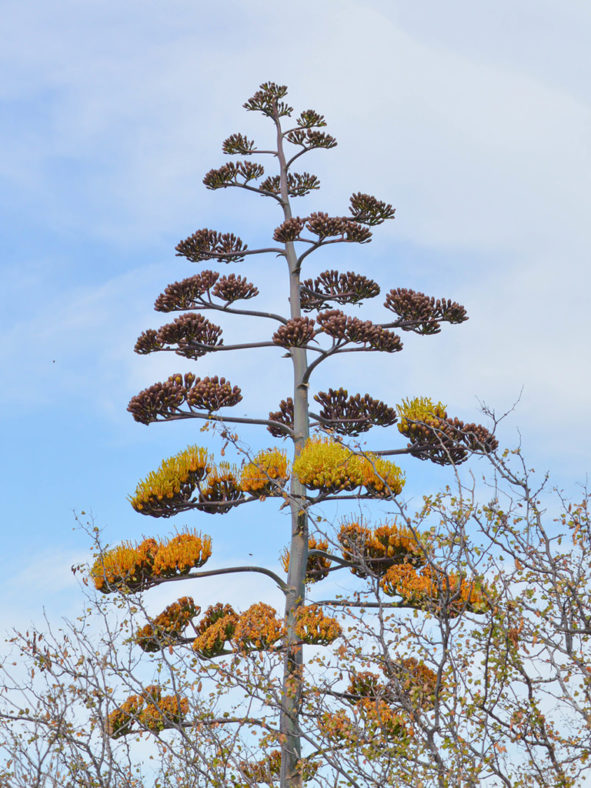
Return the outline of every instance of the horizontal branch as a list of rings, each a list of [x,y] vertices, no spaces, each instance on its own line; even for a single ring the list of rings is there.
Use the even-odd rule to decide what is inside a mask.
[[[188,573],[184,575],[179,575],[171,577],[151,578],[151,585],[158,585],[169,582],[174,582],[192,579],[198,579],[228,574],[252,572],[253,573],[259,573],[267,576],[274,581],[283,593],[287,593],[287,585],[276,573],[264,567],[252,566],[240,566],[236,567],[223,568],[212,570],[208,570],[195,573]]]
[[[153,423],[160,423],[170,421],[195,418],[210,421],[215,421],[223,423],[233,423],[269,426],[281,429],[290,436],[294,437],[295,433],[289,426],[278,421],[245,417],[224,416],[211,413],[191,411],[187,412],[181,412],[175,413],[163,418],[158,418],[154,419]]]

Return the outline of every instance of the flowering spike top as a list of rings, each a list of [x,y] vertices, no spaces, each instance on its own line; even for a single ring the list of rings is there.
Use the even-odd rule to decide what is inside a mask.
[[[277,115],[278,117],[287,116],[291,116],[293,109],[285,102],[281,101],[287,94],[287,87],[283,85],[278,85],[273,82],[266,82],[261,84],[258,91],[242,105],[247,111],[257,111],[271,118]]]

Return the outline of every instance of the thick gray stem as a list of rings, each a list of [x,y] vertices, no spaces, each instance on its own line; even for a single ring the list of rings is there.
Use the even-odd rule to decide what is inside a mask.
[[[305,580],[308,546],[308,520],[305,508],[305,488],[296,478],[292,477],[290,502],[292,527],[285,613],[286,629],[286,647],[280,728],[282,754],[280,784],[281,788],[302,788],[302,779],[297,766],[301,756],[301,741],[299,723],[303,676],[303,649],[295,634],[296,612],[305,599]],[[309,435],[308,387],[304,379],[307,367],[307,354],[304,348],[291,348],[294,377],[293,393],[294,411],[294,459],[300,453]],[[290,318],[300,317],[300,280],[298,260],[293,241],[285,244],[285,254],[289,268],[290,296]],[[280,169],[281,201],[285,220],[292,218],[287,185],[287,169],[280,123],[277,116],[277,151]]]

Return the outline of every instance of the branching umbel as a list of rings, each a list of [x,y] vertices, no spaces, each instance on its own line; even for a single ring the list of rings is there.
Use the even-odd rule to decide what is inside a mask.
[[[159,328],[143,331],[134,348],[140,354],[168,351],[192,360],[235,350],[276,352],[278,361],[287,354],[293,369],[293,386],[279,404],[261,402],[261,413],[237,417],[229,410],[242,400],[241,389],[220,375],[173,374],[132,397],[128,409],[139,424],[184,419],[222,422],[226,442],[238,444],[227,424],[258,424],[292,448],[274,447],[231,463],[196,445],[184,448],[141,481],[130,500],[137,513],[163,518],[187,511],[213,515],[273,497],[291,511],[291,530],[283,560],[286,578],[269,568],[249,565],[202,570],[213,551],[210,538],[191,528],[166,539],[150,538],[98,551],[90,576],[101,593],[136,594],[162,584],[249,572],[265,575],[283,595],[282,614],[263,601],[236,611],[223,599],[202,613],[192,597],[184,596],[130,634],[134,648],[148,653],[168,670],[169,684],[136,687],[107,714],[105,726],[112,739],[124,739],[135,732],[174,730],[186,752],[201,748],[212,755],[212,775],[204,776],[200,757],[189,785],[324,785],[469,785],[465,763],[474,755],[459,728],[451,745],[440,732],[458,666],[449,666],[443,641],[461,626],[472,627],[493,608],[494,596],[479,567],[467,563],[461,528],[456,523],[453,534],[436,534],[425,512],[420,525],[402,519],[373,526],[357,520],[341,523],[339,533],[311,534],[310,525],[320,502],[354,498],[395,502],[405,483],[403,471],[383,455],[403,454],[455,466],[474,453],[488,454],[497,448],[496,438],[481,425],[463,423],[427,397],[388,403],[338,386],[314,392],[313,371],[328,359],[344,353],[384,353],[387,364],[404,348],[397,330],[435,336],[444,323],[458,324],[468,319],[462,305],[335,268],[303,280],[301,271],[313,253],[327,245],[369,243],[375,228],[394,218],[393,206],[361,191],[351,195],[346,215],[333,216],[319,211],[293,216],[292,201],[320,187],[316,175],[291,170],[295,161],[311,151],[336,147],[321,114],[307,109],[293,121],[284,86],[266,82],[243,107],[263,114],[273,126],[275,145],[264,149],[238,132],[223,142],[223,153],[247,157],[210,170],[203,179],[208,190],[237,188],[269,198],[282,210],[281,222],[269,229],[270,245],[254,250],[233,233],[199,228],[176,246],[177,254],[192,263],[238,264],[250,255],[273,254],[286,264],[288,312],[269,312],[250,308],[265,283],[207,269],[168,286],[155,302],[156,311],[182,313]],[[221,328],[203,315],[218,310],[241,320],[254,319],[261,328],[258,341],[225,343]],[[310,589],[336,572],[352,572],[357,585],[349,598],[309,602]],[[374,453],[344,442],[376,427],[389,428],[392,437],[404,435],[408,443]],[[223,688],[242,695],[231,711],[220,715],[213,699],[210,711],[198,688],[209,680],[216,700]],[[380,296],[382,284],[388,286],[384,315],[364,320],[344,310]],[[416,656],[409,633],[419,624],[402,624],[405,609],[432,634],[433,654],[417,636]],[[345,636],[347,614],[357,623],[356,640]],[[243,739],[246,729],[258,733],[256,753]],[[479,775],[497,774],[486,752]],[[377,612],[364,620],[353,611],[363,604]],[[173,653],[185,660],[186,673],[172,668]],[[304,663],[303,644],[315,646],[312,661]]]

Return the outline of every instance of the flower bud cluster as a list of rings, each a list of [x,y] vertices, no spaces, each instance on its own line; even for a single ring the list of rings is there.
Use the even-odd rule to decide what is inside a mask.
[[[354,343],[363,345],[372,350],[387,352],[396,352],[402,350],[402,343],[399,336],[369,321],[363,321],[357,318],[348,316],[338,309],[332,309],[318,314],[317,321],[323,332],[337,340],[337,344]]]
[[[191,262],[197,262],[214,259],[220,262],[241,262],[244,258],[243,252],[248,249],[241,239],[230,233],[223,233],[203,228],[177,244],[176,248],[177,256],[184,256]]]
[[[269,413],[269,420],[283,424],[287,427],[293,428],[294,422],[294,406],[292,398],[287,398],[287,400],[282,400],[279,404],[279,411]],[[270,425],[266,428],[274,437],[283,438],[287,435],[286,431],[275,425]]]
[[[320,182],[316,175],[305,172],[303,173],[288,173],[287,178],[287,189],[289,197],[305,196],[311,191],[320,188]],[[267,192],[275,195],[279,195],[281,186],[279,175],[266,178],[260,185],[259,190],[262,192]]]
[[[118,590],[136,591],[145,589],[156,583],[158,578],[187,574],[191,569],[201,567],[211,555],[211,539],[193,531],[184,531],[165,541],[159,541],[149,538],[136,545],[126,542],[106,551],[97,557],[90,571],[90,575],[97,590],[108,593]]]
[[[382,223],[386,220],[394,218],[395,210],[390,204],[379,200],[372,196],[364,193],[354,193],[350,199],[350,211],[354,221],[372,226],[378,225]]]
[[[192,373],[171,375],[166,382],[154,384],[136,395],[130,401],[127,409],[136,421],[145,424],[174,417],[182,412],[181,407],[185,402],[191,409],[204,410],[211,413],[225,407],[233,407],[242,400],[241,390],[236,386],[232,387],[231,383],[224,378],[212,377],[198,378]]]
[[[196,275],[168,285],[163,293],[159,295],[155,302],[154,307],[155,311],[166,312],[191,309],[196,306],[204,303],[202,296],[209,292],[219,278],[219,273],[207,269]]]
[[[287,87],[271,82],[265,82],[260,85],[260,89],[249,99],[242,106],[248,111],[258,111],[267,116],[272,118],[277,114],[279,117],[284,116],[290,116],[294,109],[281,100],[287,93]]]
[[[289,319],[286,324],[279,327],[272,337],[272,341],[276,344],[285,348],[296,347],[304,347],[315,338],[315,323],[314,319],[302,317]]]
[[[360,303],[363,299],[376,297],[380,292],[380,288],[373,280],[353,272],[340,273],[336,270],[323,271],[315,280],[309,279],[302,282],[300,298],[302,310],[309,311],[324,308],[334,301],[340,304],[351,304]]]
[[[298,239],[303,228],[306,220],[298,217],[294,217],[286,220],[276,228],[275,228],[273,236],[274,240],[283,243],[289,242]]]
[[[249,139],[245,136],[239,133],[234,133],[224,140],[222,147],[223,152],[226,154],[230,154],[251,155],[254,151],[255,142]]]
[[[374,399],[366,393],[363,397],[359,394],[349,396],[347,390],[341,388],[337,390],[330,389],[326,392],[320,392],[314,396],[315,401],[322,405],[319,415],[323,421],[324,426],[340,434],[354,436],[367,431],[374,426],[390,426],[397,421],[396,411],[382,402]]]
[[[135,642],[146,652],[158,652],[165,646],[177,641],[187,626],[200,612],[200,608],[196,606],[192,597],[182,597],[167,607],[150,623],[138,630],[134,637]]]
[[[239,185],[243,185],[253,180],[259,179],[264,173],[264,167],[258,163],[247,161],[229,162],[216,169],[212,169],[203,177],[203,183],[208,189],[213,190]]]
[[[401,419],[398,425],[399,431],[409,438],[412,453],[422,459],[428,459],[437,464],[459,464],[466,460],[470,452],[493,452],[498,446],[498,441],[484,426],[471,423],[467,424],[457,418],[449,418],[442,402],[435,404],[428,398],[421,397],[405,401],[397,408]]]
[[[260,294],[258,288],[244,277],[231,274],[226,276],[222,276],[212,290],[213,295],[228,304],[232,303],[238,300],[248,300]]]
[[[189,708],[187,699],[175,695],[163,696],[160,688],[156,685],[148,685],[141,695],[132,695],[117,709],[110,714],[107,723],[108,736],[115,739],[133,732],[147,730],[158,732],[168,728],[173,728],[180,724],[188,713]]]
[[[318,236],[320,242],[327,238],[336,237],[340,237],[342,240],[362,243],[370,241],[372,236],[371,232],[368,228],[357,222],[347,217],[330,217],[326,212],[315,212],[308,217],[306,223],[306,228],[315,235]]]
[[[301,482],[310,489],[315,489],[324,494],[328,494],[364,488],[367,494],[373,497],[386,497],[400,493],[404,484],[403,472],[395,464],[371,454],[356,455],[340,443],[330,440],[318,438],[313,438],[308,440],[305,446],[293,464],[293,471]]]
[[[324,579],[328,576],[330,568],[332,564],[330,560],[324,556],[308,554],[305,581],[307,583],[317,582]],[[328,542],[325,540],[318,540],[313,536],[308,537],[308,551],[317,550],[328,552]],[[288,574],[290,561],[290,553],[286,547],[280,558],[284,571]]]
[[[403,288],[392,289],[387,295],[384,306],[395,313],[400,317],[400,328],[406,331],[412,331],[419,334],[428,335],[439,333],[441,329],[440,322],[448,322],[454,324],[462,323],[468,319],[465,308],[459,304],[448,299],[436,299],[419,292]]]
[[[173,350],[178,355],[192,359],[196,359],[203,356],[212,349],[223,344],[221,328],[207,320],[203,315],[190,312],[179,316],[171,323],[165,324],[157,330],[150,329],[142,333],[136,343],[134,350],[140,355],[162,350]],[[172,346],[177,345],[176,350]]]
[[[302,146],[305,150],[309,150],[318,148],[331,149],[337,146],[337,141],[333,136],[326,133],[302,128],[298,128],[288,132],[285,137],[291,144]]]
[[[420,567],[425,561],[425,548],[419,536],[407,528],[396,525],[384,524],[372,529],[358,522],[345,522],[341,527],[337,538],[341,545],[343,558],[354,565],[351,569],[352,573],[363,578],[371,575],[381,577],[394,565],[409,564]]]

